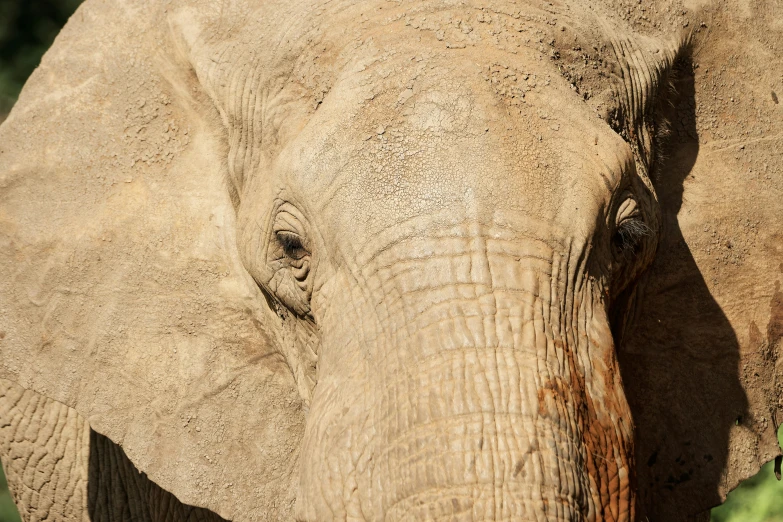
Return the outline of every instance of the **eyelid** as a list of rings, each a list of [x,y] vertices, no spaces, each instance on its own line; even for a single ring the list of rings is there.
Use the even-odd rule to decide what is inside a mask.
[[[276,217],[273,227],[273,231],[276,233],[279,232],[286,231],[297,234],[297,229],[301,228],[299,221],[295,217],[290,214],[286,212],[280,212]]]
[[[300,210],[290,203],[286,202],[282,202],[275,212],[274,222],[275,232],[278,226],[281,229],[288,229],[295,232],[302,230],[305,219]]]
[[[273,222],[272,231],[276,236],[283,234],[296,239],[304,246],[306,242],[306,236],[304,233],[304,226],[301,217],[294,208],[287,208],[291,206],[286,203],[277,213]]]
[[[640,217],[640,211],[639,206],[636,200],[633,196],[628,195],[619,206],[616,213],[615,222],[618,224],[628,219]]]
[[[274,231],[276,237],[293,238],[293,239],[301,242],[303,238],[301,235],[294,231],[285,228],[277,229],[277,226]]]

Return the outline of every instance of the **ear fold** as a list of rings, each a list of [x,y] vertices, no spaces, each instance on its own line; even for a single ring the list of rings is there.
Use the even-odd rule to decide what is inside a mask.
[[[770,43],[783,39],[781,19],[776,10],[759,5],[751,14],[730,2],[721,9],[706,10],[700,16],[707,21],[696,36],[692,66],[682,68],[676,86],[679,92],[667,158],[660,167],[656,186],[663,214],[663,235],[654,264],[638,286],[632,307],[633,316],[618,347],[626,390],[637,428],[637,478],[644,514],[651,520],[678,520],[721,503],[728,491],[780,453],[775,432],[781,421],[781,354],[783,333],[783,165],[783,112],[771,92],[783,90],[779,74],[783,61]]]
[[[76,409],[99,432],[121,445],[136,467],[187,504],[205,507],[228,519],[280,520],[288,517],[294,501],[299,445],[305,419],[292,374],[277,349],[271,314],[256,286],[239,262],[235,243],[234,212],[222,172],[224,146],[220,120],[169,38],[165,7],[155,2],[112,3],[89,0],[70,21],[25,88],[17,106],[0,129],[0,329],[0,375]]]

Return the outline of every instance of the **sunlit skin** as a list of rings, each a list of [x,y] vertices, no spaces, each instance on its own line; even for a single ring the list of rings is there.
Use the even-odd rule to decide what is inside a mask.
[[[0,416],[0,455],[23,516],[29,520],[260,521],[488,521],[607,522],[687,519],[717,503],[729,488],[775,454],[776,350],[783,335],[779,273],[780,231],[776,106],[775,10],[725,1],[698,13],[678,3],[539,1],[215,0],[87,1],[59,36],[0,130],[0,270]]]

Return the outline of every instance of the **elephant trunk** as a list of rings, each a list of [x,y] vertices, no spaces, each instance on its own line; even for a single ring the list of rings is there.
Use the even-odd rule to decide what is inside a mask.
[[[363,427],[333,430],[341,436],[328,445],[350,448],[352,465],[344,477],[343,498],[355,505],[345,509],[358,519],[395,521],[410,520],[617,521],[633,519],[634,505],[631,489],[632,430],[629,410],[623,394],[602,293],[590,277],[560,281],[557,274],[566,274],[567,259],[555,257],[554,263],[543,268],[518,258],[501,262],[485,255],[472,255],[459,282],[443,283],[437,278],[460,279],[453,258],[451,270],[426,269],[430,279],[410,277],[425,269],[401,271],[387,304],[374,304],[386,329],[373,339],[373,354],[365,371],[371,375],[359,392],[347,393],[345,383],[327,392],[328,383],[320,382],[323,404],[335,405],[349,395],[356,401],[342,409],[341,423],[366,407],[370,414],[360,420]],[[345,469],[344,460],[334,458],[330,470]],[[353,339],[367,338],[353,327]],[[322,442],[330,436],[325,431],[317,438]]]
[[[573,299],[574,312],[562,313],[563,304],[541,296],[541,284],[534,284],[535,294],[528,288],[505,290],[472,288],[479,297],[440,305],[420,312],[414,336],[402,352],[410,358],[395,358],[387,365],[382,391],[382,433],[376,472],[383,478],[384,512],[387,520],[550,520],[555,521],[630,520],[632,509],[629,484],[630,416],[620,385],[611,337],[601,301],[588,294],[582,299]]]
[[[393,488],[383,492],[388,501],[384,511],[388,520],[540,520],[543,513],[548,520],[581,520],[593,510],[589,496],[590,484],[585,471],[585,457],[578,441],[580,430],[570,406],[574,401],[569,389],[556,379],[547,384],[537,374],[536,361],[514,347],[485,347],[457,349],[419,368],[414,378],[390,389],[389,400],[396,403],[395,414],[386,422],[387,445],[379,456],[379,472]]]
[[[384,512],[387,520],[550,520],[554,521],[625,520],[631,518],[628,482],[629,434],[613,422],[628,411],[596,411],[597,399],[588,399],[585,381],[565,344],[547,334],[544,321],[530,318],[509,344],[493,342],[455,346],[468,319],[462,315],[439,324],[441,342],[451,331],[452,346],[444,349],[442,341],[432,356],[418,360],[388,383],[381,411],[389,412],[382,425],[382,441],[376,471],[383,478]],[[422,353],[421,347],[410,352]],[[621,399],[614,404],[625,406]],[[604,402],[598,409],[610,406]]]

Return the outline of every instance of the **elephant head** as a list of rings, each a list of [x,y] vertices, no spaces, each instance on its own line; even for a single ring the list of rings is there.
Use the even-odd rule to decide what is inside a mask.
[[[707,99],[694,60],[716,75],[731,37],[710,36],[705,23],[692,37],[664,29],[636,9],[583,2],[179,1],[110,2],[89,0],[71,20],[32,78],[0,133],[0,226],[2,245],[1,375],[78,410],[94,430],[117,442],[140,471],[182,500],[236,520],[625,520],[702,511],[774,453],[776,369],[762,363],[776,359],[780,331],[780,214],[773,210],[781,189],[772,152],[779,137],[755,136],[733,143],[731,130],[708,132],[695,100]],[[732,35],[740,23],[715,6],[701,9]],[[769,37],[760,29],[741,44],[758,55]],[[694,17],[673,1],[665,10],[679,24]],[[764,132],[779,131],[780,121],[770,118]],[[752,174],[740,163],[753,151]],[[766,183],[769,193],[743,188]]]

